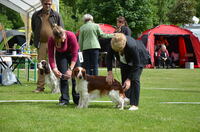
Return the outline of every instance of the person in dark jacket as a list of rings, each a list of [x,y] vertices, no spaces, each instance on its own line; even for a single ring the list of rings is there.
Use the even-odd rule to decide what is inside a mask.
[[[51,8],[52,2],[52,0],[41,0],[41,1],[43,8],[40,10],[35,12],[32,17],[32,23],[31,21],[33,34],[34,40],[34,45],[38,50],[38,62],[40,62],[42,60],[47,60],[47,52],[48,48],[47,47],[48,37],[52,36],[53,35],[52,30],[53,26],[56,24],[60,26],[64,27],[62,19],[58,13]],[[44,91],[45,79],[44,75],[41,75],[38,71],[38,75],[37,88],[32,92],[42,92]]]
[[[147,63],[148,65],[148,52],[145,47],[141,40],[135,40],[135,39],[129,36],[127,36],[121,33],[115,33],[114,36],[111,41],[111,46],[108,50],[106,61],[107,65],[108,74],[106,79],[109,84],[112,84],[113,82],[114,77],[112,71],[112,60],[116,57],[120,64],[121,73],[122,81],[122,85],[125,91],[126,96],[130,99],[130,106],[129,110],[138,110],[139,101],[140,89],[140,77],[142,73],[143,69],[143,68]]]
[[[129,27],[128,26],[127,22],[125,18],[125,17],[120,16],[120,17],[117,18],[117,28],[115,32],[116,33],[123,33],[128,36],[131,36],[132,33]]]
[[[161,47],[158,52],[158,68],[160,68],[160,66],[164,66],[164,68],[166,64],[167,68],[169,68],[169,65],[170,67],[172,61],[170,57],[167,49],[165,45],[163,44],[162,43]]]

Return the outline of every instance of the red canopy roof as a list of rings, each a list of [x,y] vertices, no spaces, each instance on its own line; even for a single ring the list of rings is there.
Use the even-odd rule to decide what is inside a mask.
[[[109,34],[114,33],[115,29],[112,25],[106,24],[99,24],[100,27],[103,32]],[[80,31],[78,30],[76,34],[76,36],[78,36]]]
[[[100,27],[103,32],[109,34],[114,33],[115,29],[112,25],[106,24],[99,24]]]

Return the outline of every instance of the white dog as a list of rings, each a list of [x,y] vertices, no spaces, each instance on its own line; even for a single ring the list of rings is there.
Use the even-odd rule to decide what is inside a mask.
[[[40,71],[41,76],[42,75],[45,75],[45,83],[49,86],[47,87],[51,88],[51,92],[54,93],[60,93],[60,79],[55,76],[49,65],[46,61],[47,60],[41,60],[41,62],[39,62],[37,66],[39,71]]]

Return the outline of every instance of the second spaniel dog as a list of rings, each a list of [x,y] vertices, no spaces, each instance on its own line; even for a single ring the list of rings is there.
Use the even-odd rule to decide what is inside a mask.
[[[54,74],[46,60],[41,60],[41,62],[39,62],[37,66],[39,71],[41,75],[45,75],[45,83],[49,86],[47,87],[51,88],[51,92],[54,93],[60,93],[60,81]]]

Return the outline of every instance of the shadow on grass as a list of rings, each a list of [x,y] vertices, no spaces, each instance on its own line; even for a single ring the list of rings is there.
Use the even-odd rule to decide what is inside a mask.
[[[61,106],[57,103],[52,104],[54,105],[48,105],[47,107],[47,105],[44,107],[52,109],[59,109],[57,108],[61,109],[60,108],[66,109],[67,108],[72,109],[76,108],[76,105],[74,104],[70,104],[66,106]]]
[[[59,106],[58,103],[54,105],[49,105],[44,107],[55,109],[60,108],[64,108],[75,109],[73,108],[78,109],[119,109],[117,108],[116,108],[114,104],[110,103],[108,104],[110,105],[101,103],[95,104],[91,104],[87,107],[89,108],[77,108],[77,105],[72,103],[68,104],[70,105],[64,106]]]
[[[13,106],[18,105],[37,106],[37,105],[41,107],[44,107],[52,109],[63,108],[68,108],[72,109],[77,108],[77,105],[72,102],[70,102],[70,104],[66,106],[60,106],[59,107],[58,102],[0,102],[0,106]],[[99,103],[90,102],[88,108],[91,109],[119,109],[117,108],[116,108],[114,103],[105,103],[97,102]],[[18,91],[15,93],[26,94],[26,95],[31,93],[33,92],[25,91]],[[35,93],[38,94],[52,94],[48,92],[44,92],[42,93]],[[1,91],[6,93],[8,92],[6,91]]]

